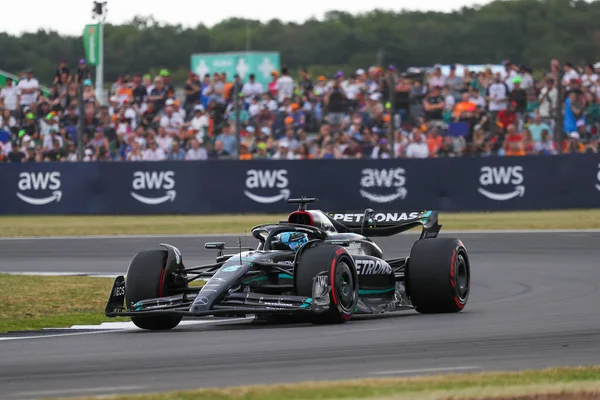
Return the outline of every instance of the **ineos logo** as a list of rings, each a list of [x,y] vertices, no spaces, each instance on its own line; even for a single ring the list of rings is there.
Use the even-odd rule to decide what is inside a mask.
[[[376,169],[368,168],[361,171],[360,190],[361,196],[375,203],[389,203],[401,198],[402,199],[406,198],[407,190],[404,186],[406,182],[405,172],[404,168],[382,169]],[[381,188],[390,189],[394,192],[385,194],[371,193],[374,188]]]

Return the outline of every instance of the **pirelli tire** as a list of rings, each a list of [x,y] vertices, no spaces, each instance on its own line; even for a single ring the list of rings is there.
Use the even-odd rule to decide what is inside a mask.
[[[469,297],[471,276],[470,263],[466,248],[460,240],[448,238],[431,238],[419,240],[413,245],[408,262],[406,278],[406,285],[407,293],[417,311],[424,314],[441,313],[454,313],[462,311],[466,305]]]
[[[330,304],[328,310],[310,317],[310,321],[315,324],[341,324],[350,320],[355,312],[358,302],[358,277],[353,259],[342,246],[318,242],[305,245],[298,253],[294,275],[295,293],[300,296],[313,297],[313,282],[317,275],[324,273],[328,276],[330,288]]]
[[[139,301],[142,300],[169,296],[172,289],[171,281],[169,271],[166,271],[167,251],[163,250],[151,250],[138,252],[131,262],[128,269],[125,282],[126,288],[126,303],[129,307]],[[131,317],[132,321],[137,327],[148,330],[169,330],[176,327],[180,322],[183,317],[177,316],[153,316],[149,317]]]

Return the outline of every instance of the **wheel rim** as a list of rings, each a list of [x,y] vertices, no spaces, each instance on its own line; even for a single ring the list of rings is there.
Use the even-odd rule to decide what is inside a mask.
[[[335,290],[339,305],[345,312],[351,312],[354,306],[355,296],[354,280],[350,267],[343,261],[337,264],[335,276]]]
[[[456,291],[459,299],[462,303],[466,300],[469,290],[469,276],[468,265],[463,253],[462,252],[457,255],[455,262],[455,273]]]

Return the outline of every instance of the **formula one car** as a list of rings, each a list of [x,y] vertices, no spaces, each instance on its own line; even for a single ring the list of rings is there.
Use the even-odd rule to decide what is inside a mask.
[[[180,251],[172,245],[160,244],[160,249],[138,252],[130,263],[126,276],[116,277],[105,311],[107,317],[129,316],[140,329],[167,330],[176,327],[183,318],[253,316],[258,319],[297,319],[319,324],[345,323],[356,314],[372,314],[411,309],[421,313],[452,313],[461,311],[467,303],[470,289],[470,263],[466,248],[459,239],[437,238],[441,226],[438,222],[438,213],[433,211],[377,213],[370,208],[360,213],[327,213],[317,210],[307,210],[307,205],[318,199],[304,198],[290,199],[288,203],[299,204],[298,210],[291,213],[286,221],[253,227],[251,235],[259,241],[256,249],[241,247],[241,240],[236,247],[225,247],[225,243],[206,243],[205,248],[219,251],[214,264],[186,268]],[[422,225],[422,231],[407,257],[384,260],[382,251],[369,237],[390,236]],[[237,254],[224,255],[223,250],[237,249]],[[206,282],[202,287],[189,284],[197,280]]]

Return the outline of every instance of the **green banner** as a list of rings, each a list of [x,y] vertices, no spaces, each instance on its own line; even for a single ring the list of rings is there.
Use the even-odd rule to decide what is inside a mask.
[[[98,24],[93,24],[91,25],[86,25],[83,33],[83,37],[85,53],[85,57],[88,65],[98,65],[100,56],[100,30]]]
[[[0,70],[0,88],[2,88],[6,86],[6,78],[10,78],[14,81],[13,82],[14,85],[18,85],[19,79],[19,77],[15,75],[2,70]],[[49,96],[51,91],[48,87],[44,86],[40,86],[40,91],[47,97]]]
[[[206,74],[220,73],[225,72],[229,81],[233,79],[234,75],[238,74],[243,81],[247,81],[250,74],[255,74],[256,81],[262,84],[266,91],[268,83],[271,81],[271,72],[280,70],[280,52],[238,52],[236,53],[213,53],[193,54],[191,57],[191,70],[202,77]]]

